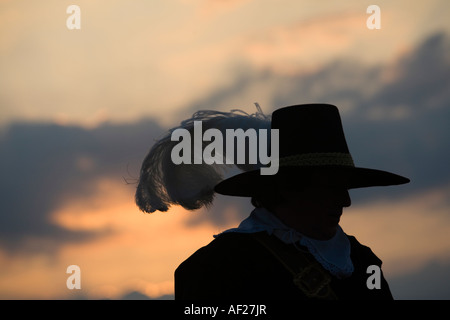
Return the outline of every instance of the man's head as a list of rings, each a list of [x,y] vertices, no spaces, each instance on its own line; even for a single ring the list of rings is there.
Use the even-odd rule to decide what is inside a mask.
[[[321,240],[326,240],[334,236],[344,208],[351,206],[351,200],[347,187],[336,185],[328,177],[325,173],[318,173],[310,176],[309,184],[295,183],[295,180],[284,180],[274,184],[265,193],[252,197],[252,203],[258,207],[263,207],[277,216],[283,223],[309,237]]]
[[[277,182],[285,187],[284,180],[290,184],[302,186],[318,185],[315,174],[324,174],[330,183],[324,185],[348,189],[378,186],[398,185],[408,183],[409,179],[386,171],[357,167],[354,163],[346,142],[339,112],[336,106],[325,104],[305,104],[276,109],[271,116],[266,116],[258,109],[258,113],[250,115],[233,112],[227,113],[210,110],[196,112],[193,117],[182,122],[179,127],[173,129],[153,146],[143,163],[135,197],[139,207],[143,212],[166,211],[171,204],[178,204],[189,210],[194,210],[212,203],[215,193],[232,196],[253,197],[260,202],[264,202],[263,206],[270,209],[277,202],[279,195],[270,195],[270,191]],[[224,170],[229,167],[228,163],[188,163],[177,164],[173,162],[172,155],[175,146],[179,147],[179,142],[172,140],[171,133],[182,128],[188,131],[190,136],[195,135],[195,122],[201,121],[203,129],[219,129],[222,134],[228,130],[245,130],[259,128],[258,149],[272,150],[271,134],[264,135],[269,130],[277,130],[278,152],[270,155],[271,161],[278,161],[276,167],[278,171],[273,174],[262,174],[262,163],[235,163],[244,172],[223,180]],[[216,140],[205,147],[216,155]],[[227,150],[223,156],[233,158],[234,153]],[[255,151],[255,142],[249,150]],[[190,145],[191,140],[186,137],[186,143]]]
[[[215,186],[215,191],[220,194],[236,196],[251,196],[264,192],[277,181],[284,180],[290,180],[294,183],[305,186],[312,184],[317,184],[316,175],[323,174],[329,184],[343,186],[349,189],[366,187],[395,185],[408,183],[410,179],[385,171],[359,167],[355,166],[346,141],[339,112],[336,106],[325,104],[309,104],[285,107],[274,111],[272,115],[271,128],[279,131],[279,169],[275,175],[262,175],[260,169],[242,173],[226,179]]]
[[[279,191],[283,200],[272,208],[273,213],[288,226],[295,229],[305,235],[320,240],[327,240],[331,238],[335,235],[344,208],[351,206],[351,199],[347,189],[338,187],[316,186],[312,186],[294,190],[290,189],[283,189]]]

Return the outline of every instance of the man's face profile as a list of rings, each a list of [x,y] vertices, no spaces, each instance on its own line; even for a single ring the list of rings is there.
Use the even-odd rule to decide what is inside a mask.
[[[340,218],[343,212],[343,208],[351,206],[351,200],[347,189],[343,187],[319,186],[309,186],[304,188],[294,189],[285,189],[280,191],[282,198],[285,200],[275,208],[275,214],[285,223],[309,237],[321,240],[327,240],[331,238],[335,235]]]

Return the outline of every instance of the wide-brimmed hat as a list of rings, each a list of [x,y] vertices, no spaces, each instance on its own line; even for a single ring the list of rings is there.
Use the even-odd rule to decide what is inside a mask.
[[[344,133],[338,107],[328,104],[305,104],[281,108],[273,112],[272,116],[271,129],[279,129],[279,171],[273,175],[262,175],[259,169],[245,172],[224,180],[217,184],[214,189],[219,194],[248,197],[263,194],[268,189],[281,184],[288,187],[301,187],[311,185],[324,185],[344,187],[348,189],[378,186],[398,185],[408,183],[409,179],[396,174],[381,170],[356,167],[348,148]]]

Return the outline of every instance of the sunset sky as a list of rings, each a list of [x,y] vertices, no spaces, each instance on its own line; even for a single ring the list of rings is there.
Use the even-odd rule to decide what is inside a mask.
[[[356,165],[395,172],[412,179],[407,186],[351,190],[353,204],[344,213],[341,223],[344,230],[371,248],[383,261],[383,270],[396,299],[450,299],[450,132],[450,3],[446,0],[411,1],[213,0],[108,0],[44,1],[0,0],[0,222],[0,299],[120,299],[128,297],[170,298],[173,293],[173,272],[177,266],[199,248],[209,243],[213,235],[236,225],[251,212],[249,200],[218,196],[211,208],[190,212],[176,206],[164,213],[143,214],[134,203],[134,193],[141,163],[154,140],[199,109],[255,111],[254,103],[258,102],[266,114],[287,105],[316,102],[332,103],[339,107],[349,147]],[[371,30],[366,27],[367,6],[377,4],[381,11],[381,30]],[[77,264],[81,270],[81,290],[68,290],[66,267]],[[81,29],[68,30],[66,9],[73,3],[81,8]]]

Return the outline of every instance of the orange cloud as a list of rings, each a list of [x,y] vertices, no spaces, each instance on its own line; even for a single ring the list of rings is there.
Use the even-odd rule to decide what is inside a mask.
[[[379,37],[375,38],[368,31],[366,27],[367,14],[362,10],[336,14],[335,13],[302,20],[296,23],[276,27],[268,29],[264,32],[259,32],[246,40],[247,44],[243,44],[244,52],[250,62],[259,67],[268,67],[282,73],[295,73],[299,71],[308,71],[315,70],[318,66],[344,56],[353,57],[364,60],[368,57],[380,56],[381,50],[387,50],[386,46],[377,46],[381,40],[385,42],[389,39]],[[390,19],[388,12],[382,17],[386,20]],[[379,30],[380,35],[384,31]]]
[[[2,273],[0,277],[0,297],[8,299],[22,298],[31,299],[75,298],[80,295],[92,299],[119,298],[128,292],[138,291],[151,297],[173,294],[173,272],[180,263],[201,246],[206,245],[219,230],[211,225],[205,224],[192,228],[185,227],[185,223],[190,214],[197,214],[175,207],[166,213],[155,213],[150,215],[139,212],[133,201],[133,196],[128,185],[124,185],[123,181],[101,180],[96,185],[95,191],[89,199],[68,199],[52,216],[52,222],[68,230],[102,231],[111,230],[109,234],[84,243],[77,243],[63,246],[55,256],[37,255],[10,256],[0,252],[0,262],[2,266]],[[66,268],[73,263],[81,268],[81,291],[66,289]]]
[[[347,233],[356,236],[360,242],[370,247],[384,262],[384,269],[388,276],[394,276],[415,271],[430,261],[447,261],[450,257],[450,229],[449,204],[450,188],[437,189],[418,195],[414,194],[409,197],[402,199],[381,201],[360,206],[356,205],[347,209],[343,216],[341,225]]]
[[[200,224],[195,227],[187,227],[186,222],[191,214],[209,214],[205,212],[192,212],[176,207],[165,213],[144,214],[138,211],[133,201],[132,188],[121,181],[99,180],[91,197],[82,199],[68,199],[52,216],[53,222],[69,230],[112,231],[108,234],[87,242],[64,245],[55,255],[37,254],[19,254],[12,256],[0,251],[0,262],[2,266],[0,277],[0,299],[44,299],[85,297],[90,299],[119,298],[130,291],[138,291],[151,297],[174,293],[173,273],[176,267],[196,250],[210,242],[213,234],[223,231],[207,223]],[[349,207],[344,214],[341,224],[346,232],[356,236],[360,242],[369,246],[384,262],[384,270],[388,278],[418,269],[432,259],[449,259],[450,253],[448,203],[450,188],[440,189],[398,200],[382,201]],[[66,267],[73,264],[81,266],[81,291],[66,289]],[[239,221],[232,221],[228,227],[235,226]]]

